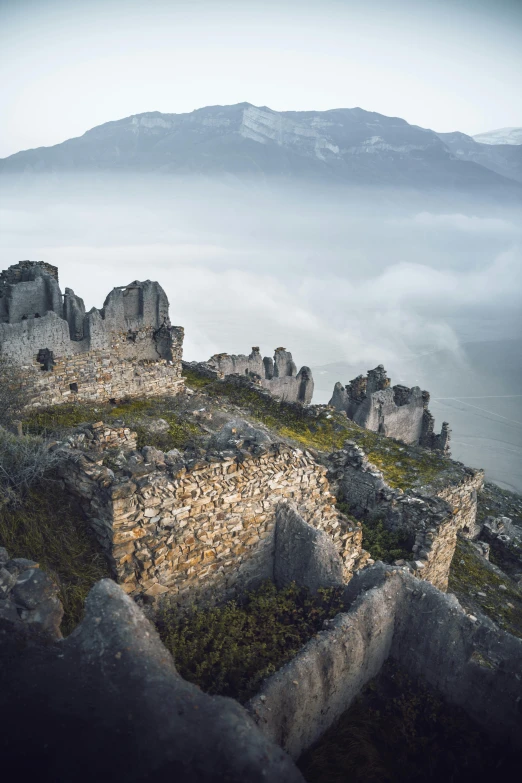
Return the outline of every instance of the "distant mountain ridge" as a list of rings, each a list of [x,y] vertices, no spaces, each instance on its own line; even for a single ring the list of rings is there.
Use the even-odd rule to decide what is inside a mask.
[[[475,191],[490,188],[522,193],[522,146],[481,144],[465,134],[438,134],[400,119],[357,108],[322,111],[279,112],[245,103],[235,105],[205,107],[186,114],[143,113],[97,126],[81,136],[54,146],[22,151],[0,161],[0,173],[112,170],[148,171],[211,175],[305,177],[340,183],[364,185],[385,185],[461,189]]]

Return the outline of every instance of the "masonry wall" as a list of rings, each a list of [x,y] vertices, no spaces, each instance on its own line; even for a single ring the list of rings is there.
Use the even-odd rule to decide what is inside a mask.
[[[177,393],[182,388],[181,365],[183,328],[170,325],[168,299],[160,284],[151,281],[137,282],[111,290],[100,310],[93,308],[86,314],[83,301],[68,288],[63,297],[59,286],[57,269],[46,264],[26,261],[13,266],[0,274],[0,354],[17,366],[25,390],[29,392],[30,405],[48,405],[73,400],[100,402],[129,396]]]
[[[56,358],[53,370],[45,371],[35,357],[33,363],[24,367],[24,387],[29,393],[31,406],[44,406],[74,401],[89,402],[103,402],[113,399],[118,400],[126,396],[151,396],[177,394],[183,389],[184,383],[181,373],[181,364],[183,328],[172,329],[172,362],[162,358],[135,360],[125,357],[124,350],[126,335],[114,335],[114,343],[110,348],[94,350]]]
[[[295,759],[308,748],[349,708],[364,685],[377,674],[386,659],[390,658],[413,676],[422,678],[438,690],[450,702],[461,706],[488,733],[502,740],[510,739],[516,747],[522,747],[522,714],[520,710],[519,670],[522,664],[522,641],[502,631],[479,623],[467,616],[454,596],[448,596],[399,569],[378,565],[359,573],[345,589],[345,599],[350,608],[328,623],[328,627],[308,642],[292,660],[264,682],[259,693],[249,701],[247,707],[265,736],[280,745]]]
[[[126,592],[134,596],[145,595],[151,598],[167,593],[181,602],[200,593],[232,594],[273,576],[275,511],[280,500],[290,501],[305,521],[328,534],[334,542],[343,560],[345,578],[349,579],[361,556],[362,533],[360,526],[351,524],[336,510],[324,467],[317,464],[310,454],[283,444],[272,444],[258,455],[243,451],[237,456],[213,456],[195,463],[170,462],[167,454],[165,464],[136,462],[132,452],[126,462],[120,451],[117,465],[108,466],[103,452],[85,452],[69,448],[62,474],[68,489],[80,498],[97,536],[112,562],[116,578]]]
[[[484,472],[463,467],[458,479],[454,478],[422,494],[412,491],[404,493],[387,485],[381,471],[369,461],[363,451],[357,445],[347,442],[344,449],[330,455],[330,480],[334,482],[342,498],[349,506],[352,513],[358,518],[381,519],[389,529],[402,532],[409,538],[414,556],[408,566],[415,575],[430,582],[443,591],[447,589],[450,568],[459,530],[469,535],[473,534],[477,508],[477,492],[484,482]]]

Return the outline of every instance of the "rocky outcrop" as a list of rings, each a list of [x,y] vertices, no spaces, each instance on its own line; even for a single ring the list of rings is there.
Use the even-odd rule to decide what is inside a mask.
[[[243,355],[230,355],[223,353],[212,356],[207,362],[197,363],[196,368],[200,371],[209,371],[219,378],[225,378],[235,374],[249,377],[253,382],[268,390],[275,398],[288,402],[298,402],[306,405],[310,405],[313,395],[314,383],[310,367],[304,366],[298,372],[291,353],[282,347],[275,349],[274,358],[266,357],[262,358],[258,347],[253,347],[249,356]]]
[[[391,386],[391,382],[383,366],[379,365],[376,369],[369,371],[366,377],[360,375],[344,387],[340,382],[336,383],[329,404],[337,410],[345,412],[347,416],[362,427],[411,444],[418,444],[447,454],[449,450],[450,432],[448,423],[444,421],[440,435],[434,434],[434,419],[428,409],[429,393],[417,387],[408,388],[402,385]]]
[[[8,637],[16,638],[18,642],[29,639],[45,641],[61,639],[60,625],[63,615],[63,607],[58,598],[58,588],[49,576],[39,568],[39,564],[34,561],[23,558],[10,558],[6,549],[0,546],[0,645],[4,643]]]
[[[159,283],[149,281],[132,283],[115,289],[108,295],[101,310],[93,308],[86,314],[83,300],[67,287],[63,298],[59,287],[57,269],[47,264],[26,261],[11,267],[0,275],[0,352],[21,368],[29,397],[33,405],[49,405],[74,400],[101,402],[126,396],[174,394],[182,390],[181,363],[183,328],[170,325],[168,300]]]
[[[0,747],[4,768],[15,769],[20,780],[35,776],[40,780],[64,783],[72,778],[79,781],[178,781],[182,783],[208,783],[226,780],[235,783],[270,781],[276,783],[303,783],[303,778],[288,756],[260,733],[246,711],[232,699],[207,696],[177,673],[173,658],[160,641],[156,631],[133,601],[111,580],[102,580],[90,591],[85,608],[85,619],[67,639],[45,645],[21,644],[12,637],[0,636],[0,709],[3,716]]]

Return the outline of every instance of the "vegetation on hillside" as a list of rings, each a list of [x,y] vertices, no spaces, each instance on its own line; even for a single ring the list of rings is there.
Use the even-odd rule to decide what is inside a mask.
[[[47,476],[44,480],[27,490],[16,505],[4,506],[0,511],[0,545],[7,549],[11,557],[22,557],[36,561],[55,581],[59,588],[59,595],[64,607],[64,616],[61,628],[64,635],[70,633],[82,618],[85,598],[90,589],[98,579],[110,576],[109,567],[79,508],[70,496],[52,476]]]
[[[455,594],[463,606],[470,612],[479,611],[483,613],[505,630],[522,639],[522,590],[506,575],[501,575],[477,552],[469,541],[459,537],[451,565],[449,579],[449,590]]]
[[[303,645],[321,629],[324,621],[333,617],[343,609],[340,589],[321,589],[314,595],[294,584],[278,591],[272,582],[266,581],[258,590],[248,593],[242,602],[230,601],[220,607],[194,608],[187,613],[171,608],[162,610],[156,620],[157,628],[164,643],[173,654],[177,669],[184,678],[198,685],[207,693],[233,697],[244,702],[257,691],[262,680],[273,673],[294,656]]]
[[[384,666],[377,678],[371,681],[352,706],[321,738],[318,743],[299,758],[298,765],[308,783],[416,783],[420,781],[487,781],[511,776],[511,771],[519,766],[521,758],[508,748],[495,745],[461,708],[446,703],[439,694],[420,681],[416,681],[389,661]]]
[[[363,532],[363,539],[362,543],[363,549],[370,553],[371,557],[375,560],[379,560],[385,563],[392,563],[397,559],[412,560],[413,554],[411,544],[405,534],[388,530],[382,520],[357,520],[351,516],[348,504],[338,500],[337,509],[353,520],[354,524],[361,524]]]
[[[202,389],[206,395],[217,400],[223,400],[248,412],[251,417],[261,422],[281,436],[295,442],[303,447],[326,451],[342,448],[346,440],[352,440],[362,447],[370,460],[380,469],[391,486],[406,489],[433,481],[447,466],[449,461],[442,455],[425,449],[413,448],[360,427],[340,413],[330,410],[324,410],[316,418],[308,415],[306,410],[298,405],[283,403],[246,385],[241,385],[232,381],[208,381],[192,369],[185,377],[187,385],[195,389]]]
[[[116,405],[108,403],[99,403],[92,405],[81,403],[69,403],[30,411],[23,420],[24,429],[30,433],[59,436],[86,422],[90,423],[102,420],[108,424],[121,420],[138,435],[138,448],[148,445],[167,451],[174,448],[183,449],[198,443],[201,435],[198,425],[185,419],[181,414],[176,397],[155,397],[144,399],[127,399]],[[159,418],[165,419],[169,426],[168,432],[156,432],[149,429],[151,422]]]
[[[0,426],[9,426],[13,421],[21,416],[24,407],[28,401],[28,395],[24,379],[22,370],[3,354],[0,358]]]

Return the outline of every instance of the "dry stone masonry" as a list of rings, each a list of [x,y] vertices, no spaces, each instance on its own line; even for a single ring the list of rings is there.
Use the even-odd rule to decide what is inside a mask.
[[[132,434],[126,429],[115,430],[100,424],[84,428],[64,448],[63,477],[68,490],[80,499],[95,532],[113,566],[117,580],[129,595],[153,597],[168,594],[181,601],[198,593],[233,594],[274,575],[274,535],[277,507],[282,501],[291,502],[305,522],[328,535],[342,560],[345,581],[369,556],[362,551],[361,525],[349,523],[337,510],[324,467],[310,453],[270,439],[265,433],[240,421],[225,428],[211,443],[205,458],[191,459],[176,450],[166,453],[146,446],[141,452],[135,449]],[[105,444],[113,446],[118,441],[118,450],[107,451]]]
[[[182,388],[181,367],[183,328],[170,325],[168,298],[159,283],[135,281],[127,286],[116,288],[108,295],[101,310],[94,308],[86,313],[83,301],[67,288],[62,296],[56,267],[40,262],[23,261],[0,274],[0,353],[20,367],[33,405],[50,405],[74,400],[102,402],[127,396],[147,396],[178,393]]]
[[[391,487],[385,482],[382,472],[370,462],[360,447],[348,440],[343,449],[332,453],[329,458],[330,469],[328,477],[340,496],[356,517],[383,521],[388,529],[402,532],[409,540],[415,559],[404,564],[418,577],[429,581],[441,590],[447,590],[450,565],[455,550],[458,531],[469,537],[475,536],[475,524],[477,509],[477,494],[484,482],[484,471],[467,468],[459,463],[448,461],[447,473],[440,476],[432,487],[427,487],[422,493],[413,491],[406,492]]]
[[[391,386],[391,382],[383,366],[379,365],[376,369],[369,371],[366,377],[360,375],[344,387],[340,382],[336,383],[329,404],[339,411],[344,411],[349,418],[364,428],[401,440],[408,444],[417,444],[446,453],[449,449],[450,433],[448,422],[444,422],[440,434],[434,434],[434,419],[428,409],[429,393],[417,387],[409,388],[402,385]]]

